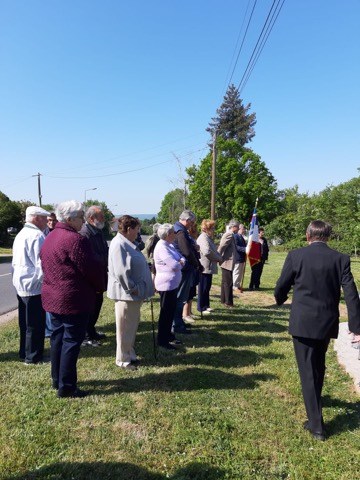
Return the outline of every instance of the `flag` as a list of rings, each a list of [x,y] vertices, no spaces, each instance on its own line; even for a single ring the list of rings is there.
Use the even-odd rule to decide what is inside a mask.
[[[251,267],[261,261],[261,246],[259,241],[258,228],[258,222],[256,210],[255,206],[251,222],[249,234],[248,242],[246,250],[247,255]]]

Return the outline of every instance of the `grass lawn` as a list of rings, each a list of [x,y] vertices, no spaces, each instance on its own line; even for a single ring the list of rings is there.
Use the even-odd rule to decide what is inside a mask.
[[[154,356],[150,303],[144,304],[137,340],[137,352],[141,360],[141,367],[135,372],[124,371],[115,366],[115,326],[113,301],[105,300],[99,324],[108,337],[100,348],[83,347],[78,362],[79,387],[92,390],[92,395],[84,399],[57,399],[50,380],[50,365],[26,366],[18,361],[18,329],[15,321],[0,328],[0,389],[1,393],[0,434],[0,479],[93,479],[160,480],[169,478],[174,480],[251,479],[337,479],[351,480],[360,478],[360,398],[354,391],[352,381],[339,367],[331,345],[328,355],[328,366],[324,389],[324,417],[329,437],[326,442],[316,442],[302,427],[305,415],[291,340],[287,332],[289,306],[275,307],[272,293],[285,257],[283,253],[272,253],[263,274],[261,291],[237,294],[234,311],[223,310],[220,303],[219,277],[215,275],[212,293],[212,305],[216,310],[213,315],[199,319],[193,327],[193,334],[182,338],[185,345],[176,352],[159,351],[156,362]],[[360,262],[356,259],[353,263],[354,276],[360,281]],[[158,296],[153,301],[156,320],[159,310]],[[248,287],[249,271],[248,265],[244,286]]]

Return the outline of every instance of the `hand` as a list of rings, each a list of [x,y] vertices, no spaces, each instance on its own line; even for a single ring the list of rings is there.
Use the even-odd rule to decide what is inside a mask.
[[[199,265],[199,271],[202,273],[204,270],[204,266],[203,265]]]
[[[356,343],[360,342],[360,334],[356,335],[356,333],[351,341],[351,343]]]

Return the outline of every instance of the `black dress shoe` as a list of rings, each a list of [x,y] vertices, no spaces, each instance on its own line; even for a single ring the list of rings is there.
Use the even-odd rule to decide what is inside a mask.
[[[304,429],[308,431],[312,434],[313,438],[319,441],[325,441],[326,438],[325,433],[324,431],[319,432],[311,430],[308,419],[307,421],[304,422],[303,427]]]
[[[59,398],[82,398],[86,397],[89,393],[88,391],[78,389],[77,387],[76,389],[71,392],[59,392],[58,395]]]

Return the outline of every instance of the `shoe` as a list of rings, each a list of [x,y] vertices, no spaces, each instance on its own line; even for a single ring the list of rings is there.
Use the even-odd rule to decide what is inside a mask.
[[[234,292],[238,293],[242,293],[242,290],[239,288],[234,288]]]
[[[210,315],[211,313],[211,311],[207,310],[205,310],[201,312],[203,316],[204,315]]]
[[[136,360],[131,360],[130,364],[131,363],[133,365],[139,365],[140,364],[140,360],[138,359],[134,359]]]
[[[97,347],[101,346],[101,344],[98,340],[92,339],[87,339],[89,340],[85,340],[82,342],[82,346],[86,346]]]
[[[191,334],[192,332],[185,327],[175,327],[172,331],[172,333],[187,334]]]
[[[213,312],[215,309],[209,307],[205,310],[208,312]]]
[[[304,429],[308,431],[312,434],[313,438],[319,441],[325,441],[326,438],[325,433],[324,431],[318,432],[310,430],[309,422],[308,420],[304,422],[303,427]]]
[[[172,345],[182,345],[183,343],[182,341],[175,339],[168,342],[168,343]]]
[[[183,321],[187,323],[195,323],[195,319],[191,316],[189,315],[185,317],[183,317]]]
[[[98,340],[96,341],[102,340],[106,338],[107,338],[106,334],[98,332],[96,332],[94,336],[94,340]]]
[[[77,388],[72,392],[62,392],[64,393],[59,392],[58,395],[59,398],[83,398],[89,395],[89,391],[83,390]]]
[[[177,350],[175,346],[169,343],[167,344],[159,344],[158,346],[161,348],[168,350]]]
[[[45,364],[50,362],[50,357],[43,357],[42,359],[35,361],[29,361],[25,359],[24,362],[25,365],[38,365]]]
[[[132,363],[130,363],[125,365],[121,365],[115,364],[119,367],[129,371],[133,371],[137,370],[137,366]]]
[[[223,306],[229,309],[231,309],[235,306],[232,304],[231,304],[223,303]]]

